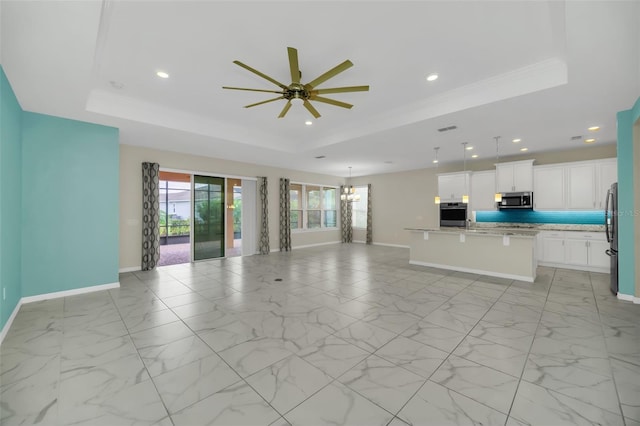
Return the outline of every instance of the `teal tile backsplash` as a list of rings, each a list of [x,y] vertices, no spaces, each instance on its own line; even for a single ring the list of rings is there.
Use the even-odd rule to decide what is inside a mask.
[[[605,213],[603,210],[591,211],[546,211],[524,210],[503,210],[499,211],[480,211],[476,212],[476,222],[498,222],[521,223],[560,224],[600,225],[605,225]]]

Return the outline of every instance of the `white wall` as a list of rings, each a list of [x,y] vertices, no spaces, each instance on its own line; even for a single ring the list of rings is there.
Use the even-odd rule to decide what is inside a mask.
[[[142,209],[141,205],[142,191],[141,162],[157,162],[164,168],[215,174],[251,177],[266,176],[268,180],[269,228],[271,250],[279,250],[279,179],[284,176],[292,181],[338,186],[344,183],[344,178],[310,173],[198,156],[120,144],[120,269],[140,268],[141,257]],[[310,245],[337,242],[341,240],[339,230],[292,233],[292,248]]]

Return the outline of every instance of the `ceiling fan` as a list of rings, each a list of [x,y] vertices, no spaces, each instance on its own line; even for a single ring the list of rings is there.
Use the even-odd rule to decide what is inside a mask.
[[[306,109],[316,118],[322,116],[309,101],[315,101],[325,103],[344,108],[350,109],[354,105],[333,99],[320,96],[324,94],[369,91],[369,85],[317,89],[316,87],[331,78],[353,66],[352,62],[347,60],[324,73],[313,80],[305,84],[301,83],[301,73],[298,62],[298,53],[296,48],[287,47],[292,84],[286,85],[247,65],[237,60],[232,62],[263,78],[280,87],[281,90],[270,90],[234,87],[223,86],[223,89],[240,90],[273,93],[278,94],[282,96],[247,105],[244,108],[248,108],[283,99],[288,101],[277,118],[284,118],[292,105],[292,101],[301,101]]]

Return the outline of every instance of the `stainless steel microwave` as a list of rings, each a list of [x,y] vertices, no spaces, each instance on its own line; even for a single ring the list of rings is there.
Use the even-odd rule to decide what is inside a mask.
[[[506,193],[501,193],[502,198],[501,201],[497,203],[499,209],[533,209],[533,192],[510,192]]]

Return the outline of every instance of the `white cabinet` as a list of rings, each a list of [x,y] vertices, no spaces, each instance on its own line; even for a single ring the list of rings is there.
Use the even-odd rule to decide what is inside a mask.
[[[615,158],[589,161],[539,166],[533,167],[534,210],[601,210],[605,208],[606,192],[617,179],[617,163]]]
[[[537,166],[533,168],[533,184],[534,190],[533,195],[534,209],[539,210],[557,210],[565,208],[564,192],[564,182],[565,170],[564,166],[554,166]]]
[[[566,166],[567,186],[567,208],[577,210],[588,210],[596,208],[595,193],[596,167],[595,163],[581,163],[579,164]]]
[[[462,195],[469,195],[470,184],[470,180],[469,178],[470,172],[460,172],[458,173],[452,173],[440,174],[437,176],[438,182],[438,194],[443,202],[450,201],[456,201],[460,202],[462,199]]]
[[[565,263],[572,265],[580,265],[584,266],[588,265],[588,241],[579,239],[566,239],[565,242]]]
[[[596,173],[597,177],[596,194],[596,208],[603,211],[606,207],[605,205],[606,199],[606,193],[610,188],[612,183],[617,182],[617,159],[613,158],[599,161],[597,164]]]
[[[609,247],[603,232],[566,232],[566,263],[573,265],[579,265],[588,266],[605,269],[609,267],[609,259],[605,252]]]
[[[610,247],[603,232],[552,231],[543,231],[538,234],[538,253],[540,265],[546,266],[565,267],[563,268],[602,272],[608,272],[609,266],[609,259],[605,252]]]
[[[496,179],[498,192],[512,192],[533,191],[533,160],[525,160],[521,161],[496,164]]]
[[[488,210],[495,210],[495,172],[491,170],[490,171],[474,172],[471,176],[471,193],[470,202],[471,210],[477,211]]]
[[[540,242],[539,247],[539,262],[544,262],[561,264],[566,262],[565,261],[564,232],[557,232],[545,231],[539,233],[538,237]]]
[[[589,241],[588,251],[589,265],[594,267],[601,268],[608,271],[610,267],[610,257],[606,254],[606,250],[610,249],[610,243],[607,242],[606,239],[598,239]]]

